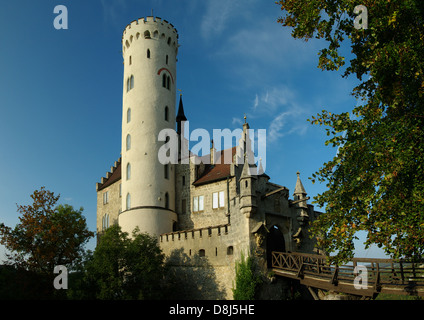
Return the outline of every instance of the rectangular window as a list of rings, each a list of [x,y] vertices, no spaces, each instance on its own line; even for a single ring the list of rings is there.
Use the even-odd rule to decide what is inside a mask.
[[[197,212],[199,211],[198,208],[198,197],[196,196],[197,197],[193,197],[193,212]]]
[[[199,211],[203,211],[204,209],[204,196],[199,196]]]
[[[169,179],[169,165],[167,164],[165,165],[164,166],[164,175],[165,179]]]
[[[217,209],[218,207],[218,193],[216,192],[214,193],[213,194],[213,209]]]
[[[197,196],[193,197],[193,212],[199,212],[204,210],[204,196]]]
[[[221,192],[214,192],[213,195],[213,209],[223,208],[225,205],[225,200],[224,191],[219,191]]]
[[[119,184],[119,197],[122,197],[122,184]]]
[[[107,204],[109,201],[109,195],[108,197],[109,191],[108,191],[104,193],[103,194],[103,204]]]
[[[224,193],[224,191],[220,191],[222,192],[219,192],[219,207],[222,208],[225,206]]]
[[[184,215],[186,212],[186,205],[187,207],[186,203],[186,199],[182,199],[182,206],[181,210],[182,209],[181,211]]]
[[[182,176],[182,185],[185,186],[185,176]]]

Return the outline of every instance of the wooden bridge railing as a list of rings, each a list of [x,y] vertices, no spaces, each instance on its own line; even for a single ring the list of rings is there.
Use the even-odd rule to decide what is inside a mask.
[[[348,264],[340,266],[329,264],[326,256],[310,254],[294,253],[272,252],[272,267],[274,272],[278,275],[291,278],[299,279],[304,284],[310,286],[327,290],[331,290],[365,296],[374,296],[380,292],[396,294],[403,294],[424,296],[424,261],[414,262],[402,260],[362,258],[355,258]]]

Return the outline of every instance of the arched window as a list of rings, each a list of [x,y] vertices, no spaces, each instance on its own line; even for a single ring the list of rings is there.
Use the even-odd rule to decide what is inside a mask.
[[[126,138],[126,149],[127,151],[131,149],[131,136],[129,133]]]
[[[169,209],[169,194],[167,193],[165,193],[165,208],[168,209]]]
[[[199,257],[205,257],[205,250],[204,249],[200,249],[199,252]]]
[[[127,122],[128,124],[131,120],[131,108],[128,108],[127,111]]]
[[[169,110],[168,106],[165,107],[165,111],[164,115],[165,121],[169,121],[169,117],[168,113],[169,115]]]
[[[150,39],[151,38],[150,31],[146,30],[144,33],[144,37],[147,39]]]
[[[127,164],[126,173],[126,178],[128,181],[131,177],[131,164],[129,163]]]
[[[167,44],[170,45],[171,43],[171,38],[169,37],[167,41]]]
[[[128,193],[126,199],[126,210],[132,209],[131,208],[131,198],[130,193]]]
[[[134,77],[135,76],[131,75],[130,80],[130,89],[133,89],[134,87]]]
[[[127,81],[127,93],[130,89],[130,78],[128,78]]]
[[[164,72],[162,79],[162,85],[165,89],[166,87],[166,82],[167,80],[166,75]]]
[[[228,248],[227,246],[227,255],[233,255],[233,246],[229,246]]]
[[[102,219],[102,231],[105,231],[109,226],[109,214],[106,213],[106,215],[105,213]]]
[[[147,58],[151,59],[150,58],[150,51],[151,50],[147,49]]]

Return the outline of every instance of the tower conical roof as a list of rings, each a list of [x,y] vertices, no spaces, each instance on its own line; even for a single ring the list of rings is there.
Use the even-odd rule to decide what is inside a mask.
[[[305,194],[306,196],[306,192],[304,187],[300,179],[300,172],[297,172],[297,180],[294,192],[293,194],[295,195],[300,194]]]
[[[180,93],[180,98],[178,110],[177,114],[176,119],[177,122],[182,121],[186,121],[187,119],[184,113],[184,111],[182,99],[182,95]]]

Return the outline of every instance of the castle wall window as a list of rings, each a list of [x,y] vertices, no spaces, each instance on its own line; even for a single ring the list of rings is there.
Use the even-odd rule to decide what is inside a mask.
[[[122,185],[120,182],[119,187],[119,197],[122,197]]]
[[[204,249],[200,249],[199,252],[199,257],[205,257],[205,250]]]
[[[164,175],[165,179],[169,179],[169,165],[167,164],[165,165],[164,166]]]
[[[134,88],[134,77],[135,76],[131,75],[130,80],[130,90]]]
[[[128,124],[131,120],[131,108],[128,108],[127,111],[127,122]]]
[[[126,149],[127,151],[131,149],[131,136],[129,133],[126,138]]]
[[[166,63],[168,66],[168,62],[169,58],[168,55],[166,55]]]
[[[182,199],[181,209],[181,213],[184,214],[186,213],[187,202],[186,199]]]
[[[167,78],[165,72],[162,77],[162,85],[165,89],[166,88],[166,84]]]
[[[219,191],[221,192],[217,192],[213,193],[213,201],[212,208],[214,209],[223,208],[225,205],[225,196],[224,191]]]
[[[131,197],[129,193],[128,193],[126,197],[126,210],[132,209],[131,208]]]
[[[193,212],[199,212],[204,210],[204,196],[197,196],[193,197]]]
[[[145,40],[146,39],[150,39],[151,37],[150,31],[146,30],[144,33]]]
[[[109,191],[107,191],[103,193],[103,203],[104,205],[108,203],[109,201]]]
[[[134,77],[132,74],[127,80],[127,92],[134,88]]]
[[[165,121],[169,121],[169,109],[167,105],[165,108],[164,115]]]
[[[185,177],[183,174],[182,179],[182,186],[185,186]]]
[[[132,56],[129,56],[129,65],[133,64],[132,63]]]
[[[165,193],[165,208],[168,209],[169,209],[169,194],[167,193]]]
[[[126,178],[128,181],[131,177],[131,165],[132,164],[128,163],[126,169]]]
[[[102,222],[102,231],[105,231],[109,226],[109,213],[108,215],[107,213],[103,215]]]
[[[150,49],[147,49],[147,58],[151,59],[150,58],[151,54],[150,53]]]
[[[227,255],[233,255],[233,250],[234,252],[233,246],[229,246],[227,249]]]

